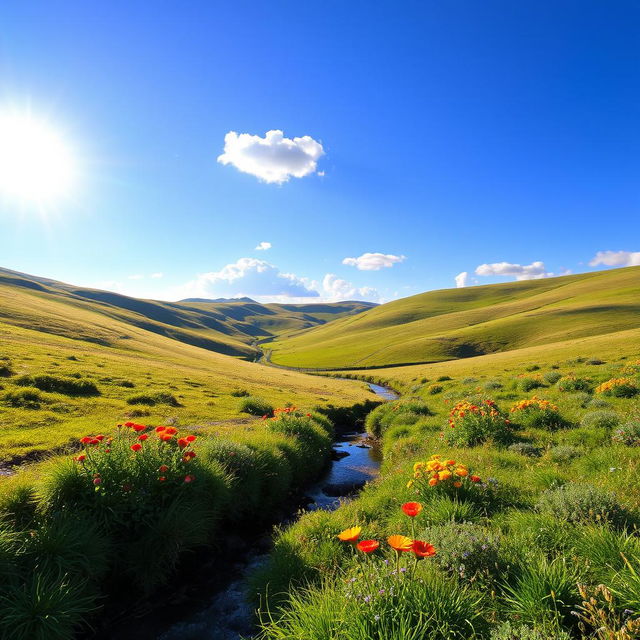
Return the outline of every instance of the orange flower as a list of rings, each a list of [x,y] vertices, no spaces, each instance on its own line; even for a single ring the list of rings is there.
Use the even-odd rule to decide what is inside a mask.
[[[436,554],[435,548],[430,544],[426,542],[418,540],[414,540],[411,549],[415,555],[419,558],[423,558],[432,556]]]
[[[133,423],[131,428],[135,431],[138,432],[142,431],[146,429],[146,427],[147,426],[135,423]]]
[[[177,428],[173,427],[165,427],[164,432],[167,434],[171,435],[175,435],[177,432],[178,431]]]
[[[413,540],[407,536],[401,535],[391,535],[387,540],[388,544],[395,550],[399,552],[404,552],[411,551],[412,549]]]
[[[429,483],[428,484],[433,487],[437,485],[439,481],[438,482],[438,478],[434,477],[432,477],[429,481]]]
[[[481,478],[479,476],[475,475],[471,475],[469,478],[473,483],[477,483],[481,482]]]
[[[169,467],[166,465],[162,465],[159,467],[159,471],[162,473],[168,471]]]
[[[86,458],[86,455],[84,454],[79,454],[75,459],[75,461],[79,462],[83,462]]]
[[[367,554],[371,553],[375,551],[379,548],[380,544],[378,541],[370,539],[371,540],[365,540],[361,541],[356,545],[357,549]]]
[[[402,510],[407,516],[412,517],[416,517],[420,513],[422,509],[422,505],[418,502],[408,502],[402,505]]]
[[[441,481],[449,480],[448,479],[452,477],[451,476],[451,472],[447,470],[443,470],[438,473],[438,476]]]
[[[468,471],[467,469],[463,467],[460,467],[455,470],[456,475],[457,475],[461,477],[465,477],[468,475]]]
[[[177,441],[180,448],[181,449],[182,449],[186,448],[189,444],[189,442],[185,439],[187,438],[179,438],[178,441]]]
[[[171,434],[161,433],[160,435],[159,433],[159,438],[164,442],[171,441],[173,436]]]
[[[341,540],[346,542],[355,543],[358,539],[360,535],[362,529],[360,526],[356,526],[347,529],[338,534],[337,537]]]
[[[453,483],[453,486],[456,488],[461,488],[462,486],[462,482],[458,481],[457,481]]]
[[[136,452],[142,449],[142,445],[139,443],[134,443],[130,448],[132,451]]]

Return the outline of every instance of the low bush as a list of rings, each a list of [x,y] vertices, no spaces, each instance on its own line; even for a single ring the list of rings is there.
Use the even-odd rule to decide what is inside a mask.
[[[274,407],[270,403],[263,399],[255,396],[245,396],[238,404],[238,411],[242,413],[247,413],[256,416],[273,416]]]
[[[615,411],[605,410],[600,410],[586,413],[581,420],[581,425],[585,427],[593,428],[612,429],[616,427],[620,424],[620,417]]]
[[[536,506],[540,513],[553,515],[561,521],[575,523],[607,523],[617,527],[625,526],[630,520],[629,515],[626,510],[622,507],[614,494],[589,484],[571,482],[565,485],[547,490],[541,494]]]
[[[530,443],[523,442],[514,443],[508,446],[508,450],[525,456],[532,457],[538,457],[542,455],[543,449]]]
[[[411,399],[406,401],[404,400],[387,403],[380,405],[368,414],[365,420],[365,427],[368,432],[378,437],[382,436],[388,428],[395,424],[408,425],[415,424],[420,418],[434,415],[430,408],[422,401],[418,399]]]
[[[8,363],[0,363],[0,377],[8,377],[13,376],[14,372],[10,364]]]
[[[130,396],[126,399],[127,404],[132,405],[143,405],[154,406],[158,404],[165,404],[174,407],[180,407],[181,405],[177,399],[173,394],[166,392],[159,392],[154,394],[146,393],[142,393]]]
[[[498,380],[489,380],[484,383],[483,388],[488,391],[494,390],[498,390],[503,388],[503,384]]]
[[[615,443],[633,447],[637,447],[640,446],[640,420],[629,421],[615,430],[610,439]]]
[[[443,390],[443,386],[439,384],[432,384],[427,387],[427,393],[431,395],[436,395],[442,392]]]
[[[26,387],[33,387],[45,392],[54,393],[60,393],[65,395],[74,396],[88,397],[100,395],[100,392],[95,383],[89,380],[78,380],[77,378],[56,376],[45,374],[42,375],[28,376],[22,376],[15,380],[15,384]]]
[[[244,389],[235,389],[230,392],[230,395],[234,397],[246,397],[250,396],[250,392],[248,390]]]
[[[458,402],[449,413],[449,427],[445,430],[444,439],[448,444],[458,446],[473,446],[489,441],[499,444],[507,444],[513,437],[510,421],[502,415],[497,406],[492,400],[485,400],[480,404],[473,404],[467,401]]]
[[[440,377],[436,378],[436,382],[440,382],[451,381],[452,379],[451,377],[447,375],[442,375],[444,376],[438,376]]]
[[[562,417],[557,406],[534,395],[533,398],[521,401],[517,403],[511,408],[510,412],[514,420],[520,425],[527,428],[538,428],[542,429],[555,430],[569,426],[569,422]]]
[[[525,377],[519,380],[517,384],[518,389],[526,393],[532,390],[539,388],[544,387],[544,384],[541,379],[537,378]]]
[[[550,371],[543,374],[543,379],[546,383],[551,385],[555,384],[559,381],[562,376],[561,372],[555,371]]]
[[[10,407],[37,410],[45,400],[40,390],[33,388],[24,388],[19,390],[6,392],[3,397],[3,401]]]
[[[614,378],[602,383],[595,389],[596,393],[619,398],[631,398],[638,394],[640,390],[634,381],[629,378]]]
[[[558,380],[557,385],[558,390],[565,392],[574,392],[581,391],[590,392],[593,388],[590,380],[570,375],[568,376],[564,376]]]

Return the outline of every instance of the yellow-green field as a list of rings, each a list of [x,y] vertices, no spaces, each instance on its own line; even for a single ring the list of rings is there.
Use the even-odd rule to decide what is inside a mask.
[[[446,361],[616,332],[640,326],[640,266],[601,272],[528,281],[429,292],[385,304],[355,316],[343,318],[326,325],[281,336],[263,346],[271,352],[271,362],[287,366],[317,368],[365,368],[410,363]]]
[[[65,445],[88,432],[102,430],[131,416],[155,424],[170,421],[204,431],[225,432],[249,428],[256,419],[239,411],[240,394],[262,397],[275,407],[290,402],[303,406],[349,406],[372,396],[362,383],[347,383],[271,368],[223,355],[141,327],[128,321],[123,313],[96,308],[97,304],[5,283],[0,286],[0,359],[9,374],[0,379],[0,462]],[[24,390],[17,382],[22,376],[50,375],[95,383],[100,393],[93,397],[81,397],[41,391],[38,409],[11,405],[6,395]],[[126,403],[133,395],[167,393],[174,396],[179,407],[160,402],[153,405]]]

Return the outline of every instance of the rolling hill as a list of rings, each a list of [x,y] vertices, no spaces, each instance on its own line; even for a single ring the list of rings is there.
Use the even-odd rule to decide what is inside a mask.
[[[270,368],[229,355],[252,355],[251,347],[244,342],[274,330],[273,326],[300,326],[360,308],[360,304],[305,306],[301,309],[244,303],[210,304],[177,304],[135,299],[106,292],[78,288],[5,270],[0,273],[0,477],[10,464],[35,459],[73,443],[80,436],[101,431],[127,419],[138,418],[152,424],[179,424],[200,432],[225,433],[254,429],[256,418],[241,412],[240,404],[246,396],[257,396],[275,407],[291,403],[306,407],[348,407],[371,398],[371,394],[361,382],[351,383]],[[260,327],[262,319],[272,324],[268,330]]]
[[[115,320],[192,345],[226,354],[253,360],[258,352],[253,345],[256,340],[275,336],[282,332],[309,328],[343,316],[359,313],[375,305],[364,302],[348,302],[317,304],[262,304],[246,298],[239,301],[196,301],[166,302],[138,299],[107,291],[79,287],[49,279],[0,268],[0,320],[18,326],[32,326],[32,317],[24,314],[20,306],[13,301],[13,292],[22,289],[72,308],[89,310]],[[55,315],[36,319],[38,330],[62,335],[77,335],[78,327],[58,321]],[[92,336],[83,333],[85,339],[109,346],[114,346],[128,337],[126,331],[119,335],[108,335],[104,331]]]
[[[274,364],[308,368],[363,368],[445,361],[500,352],[632,329],[640,326],[640,266],[621,269],[544,279],[428,292],[382,305],[353,317],[342,318],[327,325],[282,336],[263,345]]]

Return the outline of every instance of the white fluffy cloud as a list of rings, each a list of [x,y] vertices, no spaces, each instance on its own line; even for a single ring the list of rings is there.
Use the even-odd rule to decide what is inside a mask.
[[[374,253],[367,252],[358,257],[348,257],[343,259],[342,263],[346,265],[353,266],[360,270],[364,270],[368,271],[373,270],[379,270],[383,268],[389,268],[398,263],[403,261],[407,258],[403,255],[397,256],[392,254]]]
[[[481,276],[508,276],[515,277],[516,280],[524,280],[539,279],[552,276],[554,274],[547,272],[544,263],[539,260],[528,265],[523,265],[504,262],[480,265],[476,268],[475,273]]]
[[[182,288],[183,297],[239,297],[243,296],[254,297],[319,297],[319,292],[309,287],[309,281],[291,274],[282,273],[277,267],[263,260],[252,258],[241,258],[234,263],[228,264],[218,271],[201,274]]]
[[[241,134],[231,131],[225,135],[224,153],[217,158],[219,163],[236,167],[239,171],[253,175],[265,182],[281,184],[288,181],[292,177],[300,178],[315,172],[318,159],[325,154],[322,144],[309,136],[286,138],[281,130],[271,130],[266,133],[264,138],[257,135]]]
[[[590,266],[596,266],[601,265],[621,267],[632,266],[640,266],[640,252],[618,251],[599,251],[589,263]]]
[[[468,286],[469,282],[469,273],[465,271],[458,274],[455,278],[456,288],[462,288]]]
[[[255,248],[255,250],[268,250],[272,248],[272,244],[269,242],[265,242],[263,241],[258,244]]]
[[[348,300],[365,300],[374,301],[380,298],[376,289],[369,287],[356,287],[350,282],[343,279],[339,278],[334,274],[325,274],[322,283],[322,288],[323,298],[329,301]]]

